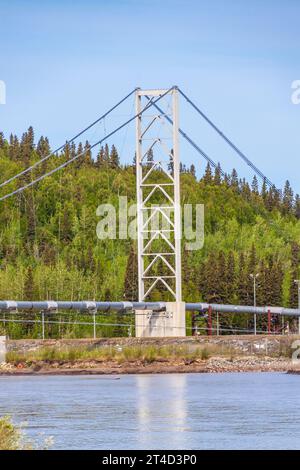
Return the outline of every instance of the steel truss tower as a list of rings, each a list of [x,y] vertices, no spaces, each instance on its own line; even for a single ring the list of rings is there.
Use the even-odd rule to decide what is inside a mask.
[[[181,222],[180,199],[179,139],[178,110],[178,89],[174,87],[169,90],[136,90],[136,112],[139,116],[136,121],[136,160],[137,194],[138,269],[139,301],[150,299],[155,290],[165,294],[173,302],[181,302]],[[160,101],[160,107],[165,111],[161,112],[149,104],[160,96],[164,96]],[[169,117],[169,123],[165,118]]]

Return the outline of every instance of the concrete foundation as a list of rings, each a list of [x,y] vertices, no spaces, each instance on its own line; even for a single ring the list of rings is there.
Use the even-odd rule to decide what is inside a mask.
[[[5,362],[6,352],[6,336],[0,336],[0,364]]]
[[[186,336],[186,320],[185,302],[166,302],[166,310],[161,312],[157,312],[149,310],[136,310],[135,317],[136,337],[181,337]]]

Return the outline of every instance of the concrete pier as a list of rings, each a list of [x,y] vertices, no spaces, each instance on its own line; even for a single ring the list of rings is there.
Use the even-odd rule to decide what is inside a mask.
[[[0,336],[0,364],[3,363],[5,363],[6,357],[6,336]]]
[[[185,302],[167,302],[165,311],[140,310],[136,310],[135,315],[136,337],[182,337],[186,336],[186,321]]]

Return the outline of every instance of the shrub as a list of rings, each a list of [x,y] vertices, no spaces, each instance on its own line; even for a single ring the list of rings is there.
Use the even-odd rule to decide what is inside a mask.
[[[12,423],[9,417],[0,418],[0,450],[17,450],[20,448],[21,432],[17,429],[15,427]]]
[[[48,449],[52,446],[53,442],[52,437],[46,438],[43,442],[39,443],[34,442],[27,439],[24,432],[21,428],[16,427],[12,422],[10,416],[5,416],[0,419],[0,450],[30,450],[39,449],[44,450]]]

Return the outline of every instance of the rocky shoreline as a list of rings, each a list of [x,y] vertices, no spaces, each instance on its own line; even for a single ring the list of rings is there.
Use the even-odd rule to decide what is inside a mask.
[[[95,360],[83,361],[37,361],[29,365],[23,364],[14,365],[14,364],[0,364],[0,375],[90,375],[111,375],[134,374],[151,374],[174,373],[215,373],[238,372],[287,372],[295,374],[300,374],[300,368],[293,365],[292,360],[285,358],[262,357],[248,356],[246,357],[225,358],[223,357],[212,357],[206,360],[197,359],[195,360],[177,360],[171,359],[157,360],[150,362],[140,360],[136,361],[127,361],[120,364],[116,361],[99,361]]]

